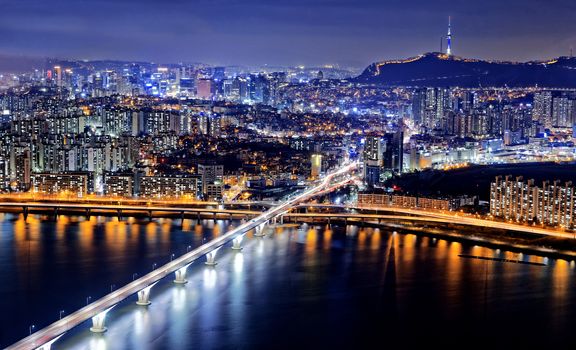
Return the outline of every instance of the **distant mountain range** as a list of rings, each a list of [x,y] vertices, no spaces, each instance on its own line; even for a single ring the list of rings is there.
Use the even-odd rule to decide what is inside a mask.
[[[418,56],[402,60],[392,60],[372,64],[366,68],[362,74],[352,80],[356,82],[376,84],[386,86],[439,87],[464,87],[468,88],[489,87],[528,87],[563,88],[576,88],[576,57],[561,57],[550,61],[516,62],[489,61],[474,59],[469,59],[437,53],[427,53]]]

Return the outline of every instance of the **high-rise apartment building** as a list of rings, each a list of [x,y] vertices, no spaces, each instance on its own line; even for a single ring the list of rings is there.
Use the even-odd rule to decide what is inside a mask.
[[[576,198],[574,193],[575,189],[570,181],[562,185],[559,181],[550,182],[546,180],[541,187],[535,186],[533,179],[525,182],[520,176],[515,179],[510,176],[503,177],[499,176],[491,183],[490,194],[490,212],[492,216],[515,222],[533,222],[549,226],[560,226],[566,228],[573,228],[575,223],[575,204]]]
[[[542,91],[534,93],[533,114],[533,119],[538,121],[547,128],[551,128],[553,123],[552,116],[552,91]]]

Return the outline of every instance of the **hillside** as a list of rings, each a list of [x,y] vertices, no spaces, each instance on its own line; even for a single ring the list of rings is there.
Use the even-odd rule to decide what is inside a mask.
[[[413,86],[440,87],[455,86],[472,88],[481,87],[523,87],[576,88],[576,58],[564,57],[545,62],[527,62],[523,63],[494,61],[488,61],[449,56],[439,53],[428,53],[407,59],[387,61],[372,64],[366,68],[362,74],[352,81],[363,83],[369,83],[387,86]]]

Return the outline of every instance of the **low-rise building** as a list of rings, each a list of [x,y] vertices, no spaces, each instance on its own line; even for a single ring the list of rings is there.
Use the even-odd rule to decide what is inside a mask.
[[[140,184],[139,193],[141,197],[154,198],[176,198],[187,197],[196,198],[198,194],[197,191],[198,187],[197,182],[198,181],[196,177],[180,175],[174,175],[172,176],[144,176],[140,178]]]
[[[82,198],[87,194],[88,186],[88,173],[34,173],[32,176],[32,190],[37,193],[43,194],[68,196]]]

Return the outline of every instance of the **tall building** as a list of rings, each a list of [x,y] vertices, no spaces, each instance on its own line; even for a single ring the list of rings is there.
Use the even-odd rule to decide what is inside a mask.
[[[552,116],[552,91],[542,91],[534,93],[533,114],[533,119],[538,121],[547,128],[551,128],[553,123]]]
[[[414,124],[417,125],[422,124],[426,108],[426,89],[418,89],[413,92],[412,101],[412,119]]]
[[[383,160],[383,164],[384,168],[392,171],[396,173],[402,173],[403,169],[403,139],[404,135],[403,131],[398,131],[392,134],[387,134],[385,138],[385,148]]]
[[[207,162],[203,163],[198,164],[197,174],[200,175],[202,183],[202,191],[205,199],[212,200],[217,199],[221,199],[222,195],[223,188],[223,184],[224,166],[213,162]]]
[[[526,182],[520,176],[513,180],[511,176],[502,177],[498,175],[490,188],[490,212],[492,216],[515,222],[534,222],[549,226],[560,226],[566,228],[574,228],[576,215],[575,211],[576,203],[575,189],[570,181],[563,185],[558,181],[551,182],[545,181],[541,187],[535,186],[533,179]]]
[[[369,136],[365,138],[364,149],[364,161],[371,161],[377,164],[374,165],[382,166],[383,149],[383,145],[381,137],[375,136]]]
[[[384,147],[382,138],[377,136],[369,136],[365,139],[363,159],[364,157],[364,180],[368,187],[372,187],[379,183],[380,179],[381,169],[383,165]]]
[[[552,102],[552,122],[553,126],[558,127],[572,127],[575,117],[575,109],[576,105],[575,101],[564,95],[563,96],[553,97]]]
[[[198,118],[198,125],[200,133],[204,135],[208,135],[212,137],[218,137],[220,134],[222,126],[222,119],[219,115],[211,113],[201,113]]]
[[[312,154],[311,157],[311,178],[315,179],[319,178],[320,175],[322,171],[322,155],[320,154]]]
[[[31,180],[31,151],[26,145],[16,145],[11,147],[10,154],[9,170],[11,186],[13,189],[22,190],[27,190],[30,188]]]
[[[212,99],[214,92],[213,83],[211,79],[198,79],[197,83],[196,84],[197,92],[196,94],[198,98],[203,99],[209,100]]]

